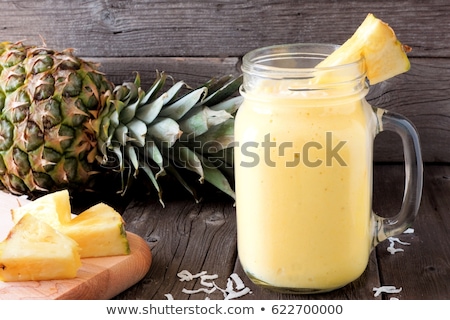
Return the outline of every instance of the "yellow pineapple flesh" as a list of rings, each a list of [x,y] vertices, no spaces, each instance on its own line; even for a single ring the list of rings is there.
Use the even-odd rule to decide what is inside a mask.
[[[368,14],[366,18],[351,37],[340,47],[320,63],[316,66],[319,68],[333,67],[357,61],[363,57],[365,62],[367,77],[372,85],[388,79],[405,72],[410,69],[410,63],[407,54],[411,49],[410,47],[402,44],[397,38],[392,28],[386,23],[377,18],[372,14]]]
[[[78,269],[81,267],[81,263],[78,244],[73,240],[67,236],[57,231],[46,223],[29,214],[25,214],[11,230],[7,238],[0,243],[0,281],[7,281],[49,280],[66,279],[70,279],[76,277]]]
[[[120,214],[111,207],[103,203],[100,203],[89,208],[77,216],[68,223],[61,227],[61,231],[77,242],[81,248],[81,258],[118,255],[130,254],[130,250],[124,222]]]
[[[59,229],[64,224],[69,223],[71,219],[71,207],[69,194],[67,190],[62,190],[44,196],[17,208],[12,209],[11,213],[13,222],[17,223],[24,215],[28,213],[45,222],[54,228]]]
[[[33,201],[14,209],[11,211],[13,222],[16,223],[26,214],[30,214],[47,223],[57,230],[67,235],[77,242],[81,249],[80,254],[82,258],[129,254],[130,250],[123,219],[120,214],[111,207],[103,203],[97,204],[83,212],[79,215],[72,219],[70,199],[67,189],[47,194]]]

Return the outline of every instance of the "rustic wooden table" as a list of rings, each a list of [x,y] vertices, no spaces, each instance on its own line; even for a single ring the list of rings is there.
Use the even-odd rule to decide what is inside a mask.
[[[372,253],[367,269],[359,279],[343,288],[329,293],[312,295],[297,295],[281,294],[257,287],[245,275],[239,261],[236,242],[236,224],[235,209],[231,199],[219,194],[206,194],[202,202],[197,203],[182,192],[166,200],[166,205],[164,209],[153,195],[145,196],[137,192],[123,200],[110,199],[118,209],[122,211],[128,230],[142,236],[148,243],[153,253],[153,262],[149,272],[141,281],[116,297],[116,299],[168,299],[167,293],[176,300],[183,299],[224,299],[224,293],[218,289],[213,292],[208,292],[211,288],[202,283],[200,277],[187,281],[182,281],[178,273],[185,270],[194,275],[205,271],[207,276],[218,275],[214,281],[219,288],[225,289],[231,274],[236,273],[250,292],[238,299],[387,299],[393,298],[404,299],[450,299],[450,196],[450,165],[425,165],[423,198],[418,216],[413,226],[414,233],[399,235],[400,240],[411,245],[394,243],[394,247],[405,251],[392,254],[386,249],[391,245],[389,241],[382,242]],[[391,215],[399,209],[402,197],[404,173],[402,164],[375,164],[374,173],[374,211],[383,216]],[[375,296],[372,288],[391,285],[402,289],[400,293]],[[189,291],[199,289],[208,291],[196,293]]]

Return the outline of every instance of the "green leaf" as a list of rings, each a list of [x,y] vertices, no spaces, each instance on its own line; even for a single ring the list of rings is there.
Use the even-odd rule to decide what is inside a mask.
[[[114,98],[117,100],[121,101],[126,105],[127,105],[131,102],[129,101],[134,101],[135,99],[138,95],[138,88],[139,88],[135,83],[127,82],[126,82],[121,85],[115,87],[113,92],[114,94]]]
[[[127,144],[125,147],[126,158],[130,161],[134,169],[134,176],[136,177],[138,173],[139,169],[139,166],[138,155],[134,146]]]
[[[176,83],[175,83],[169,90],[161,95],[163,98],[163,104],[165,105],[171,102],[176,96],[183,86],[187,85],[186,84],[184,81],[180,81]]]
[[[199,159],[201,160],[202,164],[205,174],[205,180],[212,184],[220,190],[229,195],[235,199],[235,193],[229,182],[229,181],[217,166],[217,165],[206,158],[206,157],[199,155]]]
[[[203,183],[204,179],[204,174],[202,164],[199,158],[196,153],[189,149],[189,148],[178,142],[176,142],[172,147],[170,151],[173,151],[173,153],[167,152],[170,158],[177,166],[194,172],[198,174],[200,183]]]
[[[179,122],[180,129],[183,131],[184,135],[193,135],[195,136],[200,135],[208,131],[210,128],[226,121],[232,117],[230,114],[223,110],[215,111],[207,107],[200,107],[192,110],[186,117],[186,118]]]
[[[128,134],[128,127],[122,124],[120,124],[116,129],[116,130],[114,133],[115,139],[122,145],[127,145],[125,144],[129,141]]]
[[[165,207],[165,205],[162,199],[162,191],[153,172],[150,167],[146,163],[142,162],[141,165],[142,170],[144,171],[151,181],[158,193],[159,200],[162,206]]]
[[[211,95],[213,93],[222,87],[229,81],[233,78],[233,75],[229,74],[230,75],[225,75],[219,78],[214,77],[207,81],[203,86],[207,87]]]
[[[146,104],[153,99],[156,94],[164,85],[167,77],[165,73],[161,72],[162,73],[157,72],[157,76],[154,82],[150,88],[142,99],[141,104]]]
[[[157,178],[160,176],[165,175],[164,162],[163,157],[158,147],[157,147],[155,142],[150,140],[151,141],[147,141],[144,150],[145,154],[154,162],[158,165],[159,169],[155,176]]]
[[[125,193],[126,187],[124,175],[124,168],[123,155],[121,151],[120,147],[114,147],[113,146],[112,151],[116,156],[116,157],[119,162],[119,170],[121,177],[122,188],[121,192],[124,193]]]
[[[97,138],[99,138],[105,141],[108,140],[109,136],[109,131],[110,121],[109,117],[105,117],[101,119],[101,123],[99,129],[99,134]]]
[[[243,101],[243,97],[242,96],[238,96],[226,100],[212,106],[210,106],[210,109],[216,111],[223,110],[231,114],[234,114],[239,108]]]
[[[118,112],[113,111],[109,116],[110,122],[111,120],[111,125],[109,130],[109,134],[112,134],[111,130],[112,131],[116,128],[117,128],[120,122],[119,120],[119,116]]]
[[[207,88],[200,88],[185,95],[179,99],[168,105],[161,111],[160,116],[167,117],[177,120],[181,119],[188,111],[192,108],[205,96],[207,92]]]
[[[161,110],[164,105],[164,97],[161,96],[152,102],[144,105],[136,111],[136,118],[137,118],[143,121],[147,124],[151,124],[156,118],[159,114]]]
[[[141,88],[137,88],[138,91],[136,99],[134,102],[126,106],[119,115],[119,118],[121,122],[126,124],[136,118],[136,112],[140,103],[141,97],[142,99],[143,92]]]
[[[147,125],[142,121],[138,119],[133,119],[132,121],[127,124],[128,129],[129,131],[129,135],[138,146],[143,147],[144,147],[146,140],[147,129]]]
[[[115,146],[111,148],[112,152],[116,155],[117,159],[119,162],[119,171],[122,172],[124,170],[124,166],[123,155],[120,147],[119,146]]]
[[[218,125],[214,126],[204,133],[198,136],[194,136],[186,143],[190,146],[194,146],[202,150],[202,152],[206,152],[210,153],[219,151],[227,148],[234,147],[234,119],[229,119],[224,122]]]
[[[140,75],[137,71],[136,73],[136,77],[134,83],[134,84],[136,87],[140,87],[141,86]]]
[[[235,193],[230,184],[228,180],[219,169],[207,164],[207,160],[203,158],[202,161],[204,165],[203,166],[205,180],[223,192],[235,199]]]
[[[162,146],[166,147],[170,147],[178,140],[182,133],[180,130],[178,123],[174,120],[169,118],[158,118],[147,128],[147,135],[149,140],[153,139],[158,141],[162,143]]]
[[[232,95],[236,93],[242,83],[242,76],[233,79],[224,84],[221,88],[215,91],[206,97],[202,103],[203,105],[210,106],[214,105],[222,101],[223,101]]]

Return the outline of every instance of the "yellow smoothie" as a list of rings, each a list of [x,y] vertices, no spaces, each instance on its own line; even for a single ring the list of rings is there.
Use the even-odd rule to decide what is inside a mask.
[[[245,94],[245,98],[236,118],[235,133],[237,144],[235,152],[236,199],[238,234],[238,253],[244,269],[252,280],[271,286],[282,288],[329,290],[340,287],[358,278],[366,268],[371,248],[372,233],[371,218],[372,170],[372,149],[376,120],[371,108],[363,98],[365,93],[360,92],[331,99],[304,92],[290,95],[267,93],[264,87]]]

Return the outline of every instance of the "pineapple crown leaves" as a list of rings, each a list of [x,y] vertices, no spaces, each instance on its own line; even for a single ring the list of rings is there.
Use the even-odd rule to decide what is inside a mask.
[[[230,159],[217,160],[218,152],[232,148],[233,137],[234,115],[242,101],[242,97],[234,96],[242,82],[242,77],[227,76],[217,79],[213,79],[196,88],[191,88],[183,81],[175,82],[166,92],[160,93],[167,84],[168,76],[163,72],[157,72],[155,81],[147,91],[141,89],[139,73],[133,82],[128,82],[118,86],[107,96],[105,106],[93,126],[98,132],[98,146],[101,156],[98,158],[102,166],[108,167],[113,166],[122,174],[122,193],[126,192],[131,182],[131,177],[142,171],[150,180],[158,193],[160,201],[163,205],[161,188],[157,178],[168,173],[175,177],[198,201],[194,184],[183,177],[179,169],[184,169],[197,173],[199,183],[207,182],[234,198],[234,192],[227,177],[227,170],[223,169],[230,163]],[[223,155],[231,156],[229,152],[223,152]],[[214,161],[209,160],[214,156]]]

